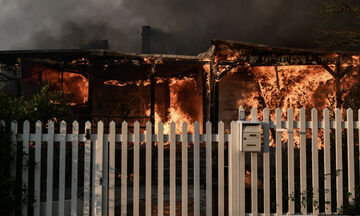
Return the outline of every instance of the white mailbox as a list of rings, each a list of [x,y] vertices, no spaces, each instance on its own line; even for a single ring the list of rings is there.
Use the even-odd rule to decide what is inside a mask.
[[[261,123],[258,121],[239,121],[240,126],[239,127],[239,135],[240,151],[251,152],[257,152],[261,151]]]

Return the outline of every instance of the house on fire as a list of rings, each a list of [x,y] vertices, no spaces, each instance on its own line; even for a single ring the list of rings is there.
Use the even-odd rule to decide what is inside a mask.
[[[253,107],[258,108],[260,112],[267,106],[271,110],[279,106],[284,111],[289,107],[297,108],[302,107],[309,109],[313,107],[320,109],[327,107],[351,106],[352,102],[349,97],[360,90],[358,83],[360,52],[334,51],[329,52],[323,51],[281,48],[230,41],[212,40],[211,46],[207,52],[194,56],[159,54],[127,54],[104,49],[5,51],[0,51],[0,74],[2,88],[7,88],[15,95],[31,96],[37,89],[41,82],[47,81],[54,87],[72,95],[72,107],[81,119],[103,120],[106,122],[113,119],[120,123],[124,120],[130,122],[139,121],[143,127],[148,120],[154,123],[161,121],[168,123],[174,120],[180,130],[180,122],[187,120],[190,124],[198,120],[203,126],[208,119],[213,122],[224,121],[227,128],[232,120],[237,119],[237,109],[240,105],[247,109]]]

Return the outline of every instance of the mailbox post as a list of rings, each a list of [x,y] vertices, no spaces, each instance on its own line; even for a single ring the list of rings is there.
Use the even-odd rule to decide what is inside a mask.
[[[260,152],[261,150],[261,123],[258,121],[239,121],[239,147],[240,151],[249,152]]]
[[[245,172],[245,158],[246,152],[251,152],[252,168],[257,169],[257,160],[253,160],[253,158],[257,158],[257,152],[262,151],[261,134],[261,122],[257,121],[246,121],[244,109],[240,108],[238,115],[238,121],[233,121],[231,124],[231,139],[229,139],[229,155],[228,159],[229,179],[229,215],[232,216],[245,215],[245,181],[246,177]],[[252,179],[252,184],[257,184],[257,177],[254,172]]]

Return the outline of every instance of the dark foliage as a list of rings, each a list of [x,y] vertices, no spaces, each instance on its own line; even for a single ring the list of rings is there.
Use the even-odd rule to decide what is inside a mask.
[[[5,126],[1,125],[0,128],[0,163],[2,167],[0,170],[0,215],[7,215],[20,214],[21,204],[21,194],[26,194],[27,188],[22,188],[21,184],[21,180],[15,179],[10,175],[11,164],[15,161],[14,155],[12,149],[18,149],[17,155],[23,155],[21,148],[16,147],[16,143],[12,143],[12,134],[10,128],[10,121],[17,120],[19,130],[21,130],[21,126],[24,120],[28,120],[32,122],[39,120],[46,122],[49,120],[56,120],[67,119],[71,117],[71,112],[68,105],[69,100],[66,95],[59,91],[51,91],[49,85],[45,84],[40,89],[30,100],[27,100],[23,97],[15,98],[10,96],[5,92],[0,92],[0,120],[4,120]],[[22,169],[21,160],[17,160],[17,166],[15,169],[19,171]]]

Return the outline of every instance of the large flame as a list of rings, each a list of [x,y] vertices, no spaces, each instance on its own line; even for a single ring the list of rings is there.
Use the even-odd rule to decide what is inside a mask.
[[[199,93],[198,95],[199,87],[195,79],[193,78],[184,78],[180,79],[172,78],[168,80],[169,82],[170,102],[168,110],[167,109],[168,115],[164,117],[165,116],[161,114],[156,103],[155,110],[155,125],[156,123],[155,131],[158,131],[157,125],[161,120],[164,124],[164,133],[170,133],[170,123],[173,122],[176,124],[176,132],[181,134],[182,130],[182,123],[187,121],[188,125],[188,132],[193,134],[194,130],[194,122],[197,121],[201,122],[201,98]],[[150,115],[150,110],[147,110],[147,115]]]
[[[306,120],[311,121],[311,109],[315,108],[319,110],[318,115],[320,121],[322,118],[322,111],[324,108],[335,109],[337,105],[335,99],[336,98],[335,79],[326,69],[319,65],[302,66],[294,65],[292,66],[268,66],[248,67],[247,71],[242,68],[238,68],[225,75],[220,82],[220,105],[219,116],[220,120],[233,118],[236,116],[236,112],[227,110],[234,110],[238,107],[241,106],[248,110],[253,107],[258,109],[260,121],[262,118],[263,110],[266,106],[270,111],[270,118],[275,122],[275,108],[280,107],[282,114],[282,121],[287,121],[287,108],[294,108],[294,120],[299,120],[299,108],[306,108]],[[340,89],[342,100],[345,101],[346,97],[353,89],[356,85],[359,79],[359,71],[355,68],[342,77],[340,83]],[[319,129],[318,144],[320,149],[323,145],[323,132]],[[299,146],[299,133],[295,129],[295,146]],[[287,133],[282,133],[282,142],[285,143],[288,138]],[[329,65],[331,69],[335,70],[335,65]],[[310,130],[307,134],[307,138],[311,138]],[[340,65],[343,69],[349,65]]]

